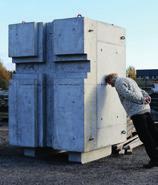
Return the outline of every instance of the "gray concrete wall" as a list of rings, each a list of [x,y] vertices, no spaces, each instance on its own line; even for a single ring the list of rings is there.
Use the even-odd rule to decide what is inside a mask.
[[[106,74],[113,72],[117,72],[124,77],[125,73],[125,41],[120,38],[125,35],[123,28],[81,17],[76,18],[54,20],[52,23],[30,23],[14,24],[9,26],[9,56],[13,58],[13,61],[16,65],[16,71],[10,84],[10,94],[9,103],[10,107],[9,114],[9,129],[10,143],[13,145],[28,147],[51,147],[55,149],[78,152],[86,152],[105,147],[125,140],[127,136],[122,134],[122,130],[126,130],[126,116],[115,90],[104,85],[103,79]]]

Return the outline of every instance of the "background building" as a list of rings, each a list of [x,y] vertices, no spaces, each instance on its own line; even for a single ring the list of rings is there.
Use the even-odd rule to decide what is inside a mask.
[[[136,70],[136,73],[137,79],[145,79],[158,80],[158,69],[142,69],[140,70]]]

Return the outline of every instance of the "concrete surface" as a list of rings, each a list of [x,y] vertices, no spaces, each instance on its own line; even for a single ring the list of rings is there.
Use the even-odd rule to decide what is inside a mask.
[[[110,146],[106,146],[106,147],[92,151],[83,153],[75,152],[69,152],[69,161],[74,162],[78,162],[83,164],[97,160],[105,157],[110,155],[112,151],[112,147]]]
[[[126,115],[114,88],[107,86],[104,79],[105,75],[112,72],[117,72],[120,76],[125,76],[125,30],[120,27],[82,17],[75,17],[66,19],[57,19],[48,23],[34,23],[36,22],[27,23],[13,24],[9,26],[9,55],[16,64],[16,72],[10,82],[9,95],[9,140],[11,145],[22,147],[49,147],[58,150],[64,150],[70,152],[79,152],[84,157],[88,152],[104,148],[123,141],[126,139],[126,128]],[[110,136],[115,134],[115,138]],[[105,156],[110,153],[108,151]],[[100,156],[98,151],[98,158]]]
[[[45,48],[44,41],[44,28],[43,23],[36,23],[32,22],[30,23],[26,23],[9,25],[9,56],[14,58],[13,59],[13,63],[30,63],[36,62],[34,63],[43,62],[44,52],[44,46]],[[16,59],[14,59],[15,56]],[[23,58],[23,60],[20,59]]]

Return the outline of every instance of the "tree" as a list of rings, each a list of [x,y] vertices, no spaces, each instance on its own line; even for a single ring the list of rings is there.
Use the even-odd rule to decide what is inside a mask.
[[[9,84],[9,81],[11,77],[11,72],[10,72],[6,69],[1,61],[0,62],[0,88],[5,89],[7,89]]]
[[[136,72],[135,67],[131,66],[129,66],[126,71],[126,76],[131,78],[135,80],[136,80]]]

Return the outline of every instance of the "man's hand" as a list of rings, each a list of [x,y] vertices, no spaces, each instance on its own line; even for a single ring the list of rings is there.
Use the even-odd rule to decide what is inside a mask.
[[[144,96],[144,104],[150,104],[151,102],[151,97],[150,96],[146,96],[145,98]]]

